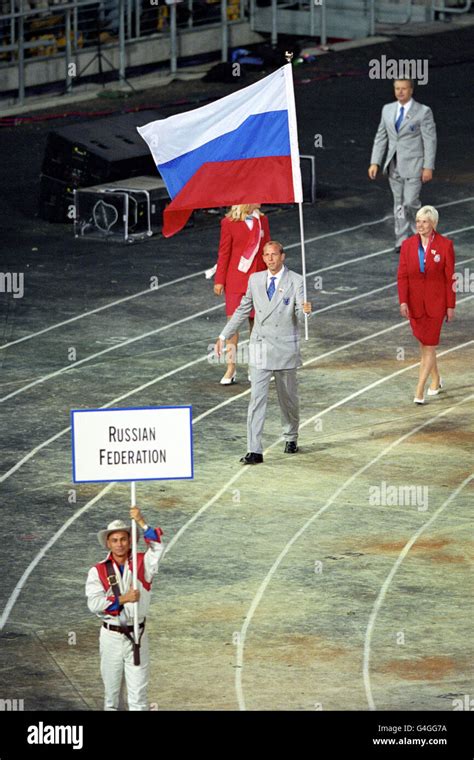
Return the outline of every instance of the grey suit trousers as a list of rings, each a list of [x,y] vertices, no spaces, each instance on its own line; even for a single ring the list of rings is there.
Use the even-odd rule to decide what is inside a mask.
[[[421,207],[420,194],[422,184],[421,177],[403,178],[398,173],[395,160],[392,160],[389,165],[388,172],[389,184],[392,192],[394,203],[395,245],[398,247],[402,245],[403,241],[411,235],[416,233],[416,228],[415,219],[417,211]]]
[[[250,366],[251,380],[251,397],[248,410],[247,432],[248,444],[248,452],[259,453],[263,452],[262,438],[271,377],[274,375],[283,429],[283,436],[286,442],[296,441],[298,437],[299,417],[299,404],[297,390],[297,369],[277,370],[268,370]]]

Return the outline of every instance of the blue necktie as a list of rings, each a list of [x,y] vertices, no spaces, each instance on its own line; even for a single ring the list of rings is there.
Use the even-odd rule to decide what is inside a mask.
[[[424,250],[420,238],[418,251],[419,259],[419,264],[420,272],[423,273],[425,272],[425,265],[424,261],[425,257],[425,252]]]
[[[276,277],[271,277],[271,281],[269,286],[267,290],[267,294],[270,302],[275,292],[275,281]]]
[[[405,107],[401,106],[399,115],[395,123],[395,128],[397,132],[398,133],[404,117],[404,108]]]

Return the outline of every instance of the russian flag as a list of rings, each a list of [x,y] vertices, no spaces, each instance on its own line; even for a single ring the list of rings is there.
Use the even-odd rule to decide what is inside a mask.
[[[291,64],[286,64],[275,72],[256,83],[200,108],[153,122],[137,128],[150,150],[172,200],[164,212],[163,236],[169,237],[179,231],[186,223],[193,209],[256,203],[302,203],[302,190],[292,70]]]

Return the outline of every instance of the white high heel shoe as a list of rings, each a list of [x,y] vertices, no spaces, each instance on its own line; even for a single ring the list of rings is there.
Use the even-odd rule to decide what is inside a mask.
[[[424,405],[425,403],[425,402],[424,398],[419,398],[415,397],[413,401],[415,402],[413,403],[420,405]]]
[[[235,384],[236,380],[236,369],[231,377],[229,377],[223,376],[220,381],[220,384],[225,386]]]
[[[442,379],[440,376],[440,380],[439,385],[437,389],[433,389],[429,388],[427,392],[427,395],[431,396],[435,396],[439,394],[440,391],[444,388],[444,384]]]

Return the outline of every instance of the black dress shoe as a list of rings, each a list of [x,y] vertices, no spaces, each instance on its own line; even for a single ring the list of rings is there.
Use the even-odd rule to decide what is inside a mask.
[[[299,449],[298,448],[296,441],[292,441],[290,442],[286,442],[285,446],[284,453],[288,453],[290,454],[297,453]]]
[[[250,452],[240,459],[240,463],[247,465],[255,465],[263,462],[263,455],[259,453]]]
[[[401,246],[396,246],[395,249],[396,254],[398,254],[399,255],[401,251]]]

